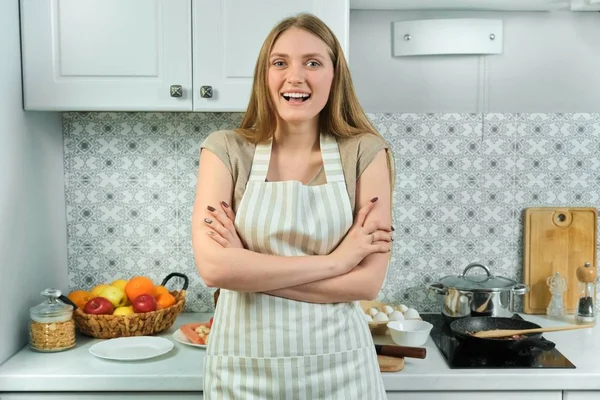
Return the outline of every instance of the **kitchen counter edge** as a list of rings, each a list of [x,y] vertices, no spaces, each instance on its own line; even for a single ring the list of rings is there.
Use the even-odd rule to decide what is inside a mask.
[[[96,392],[100,391],[123,392],[135,391],[172,392],[201,392],[203,388],[203,366],[205,350],[180,343],[173,339],[173,334],[183,323],[207,321],[212,314],[200,313],[182,313],[171,328],[157,335],[171,340],[174,344],[174,349],[167,354],[152,359],[128,362],[101,359],[90,354],[89,348],[100,340],[78,335],[76,348],[57,353],[41,353],[33,351],[26,345],[0,366],[0,392]],[[546,338],[555,342],[558,349],[574,363],[575,369],[450,369],[430,337],[426,345],[428,356],[424,359],[405,359],[405,366],[402,371],[391,373],[382,373],[386,391],[494,391],[533,390],[541,391],[558,390],[600,390],[600,363],[594,356],[600,353],[600,330],[596,327],[591,329],[546,333]],[[522,315],[527,319],[544,326],[552,326],[566,322],[553,321],[543,316]]]

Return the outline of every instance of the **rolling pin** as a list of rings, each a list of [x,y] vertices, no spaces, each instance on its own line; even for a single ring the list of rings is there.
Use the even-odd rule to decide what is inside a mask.
[[[393,345],[375,345],[376,353],[380,355],[403,358],[413,358],[424,359],[426,356],[426,348],[417,347],[413,347]]]

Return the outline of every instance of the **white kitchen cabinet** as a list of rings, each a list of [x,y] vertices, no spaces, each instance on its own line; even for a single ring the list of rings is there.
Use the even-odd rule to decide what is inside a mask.
[[[309,12],[321,18],[334,31],[346,53],[348,48],[349,0],[302,0],[288,1],[266,0],[255,1],[241,0],[193,0],[194,49],[193,53],[194,67],[194,111],[242,111],[246,109],[250,93],[255,65],[262,43],[274,25],[282,18],[302,12]]]
[[[81,392],[72,393],[66,392],[19,393],[0,393],[0,400],[91,400],[99,400],[103,399],[118,400],[132,400],[139,399],[162,400],[202,400],[203,396],[201,392],[165,392],[161,393],[141,392],[134,392],[130,393],[122,392],[100,392],[96,393],[92,392],[85,393]]]
[[[50,0],[21,0],[21,15],[24,106],[26,110],[77,111],[244,111],[248,103],[255,62],[262,42],[275,23],[284,17],[301,12],[310,12],[322,18],[338,36],[345,52],[348,48],[349,0],[299,0],[291,2],[272,0]]]
[[[388,400],[404,400],[408,399],[413,400],[505,400],[511,398],[517,400],[562,400],[562,391],[450,391],[438,391],[422,392],[388,392],[387,395]]]
[[[473,11],[551,11],[565,9],[569,9],[569,0],[461,0],[350,0],[350,8],[360,10],[442,10]],[[594,0],[580,0],[589,2]]]
[[[600,0],[569,0],[571,1],[570,6],[571,11],[600,11]]]
[[[562,400],[596,400],[600,399],[600,391],[564,391]]]
[[[192,111],[191,86],[192,82],[191,5],[190,0],[21,0],[21,16],[24,101],[24,109],[63,111],[68,110],[187,111]]]

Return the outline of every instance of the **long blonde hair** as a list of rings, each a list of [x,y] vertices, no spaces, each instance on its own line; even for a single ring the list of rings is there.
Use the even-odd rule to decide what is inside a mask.
[[[343,137],[351,137],[366,133],[379,134],[365,114],[356,96],[348,66],[340,43],[329,27],[316,16],[306,13],[302,13],[295,16],[284,19],[274,27],[265,40],[260,51],[254,70],[254,80],[248,106],[240,126],[236,131],[246,139],[255,144],[270,138],[274,134],[277,123],[276,109],[268,89],[267,77],[269,56],[275,43],[282,33],[293,27],[302,29],[317,36],[327,45],[334,68],[334,76],[328,100],[324,108],[319,115],[319,127],[321,132]]]

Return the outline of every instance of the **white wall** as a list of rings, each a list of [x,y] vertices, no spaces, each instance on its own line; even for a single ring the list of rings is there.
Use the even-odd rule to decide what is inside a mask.
[[[48,286],[66,290],[67,282],[67,257],[62,135],[60,113],[23,113],[22,102],[18,0],[0,1],[0,150],[0,364],[28,341],[29,308],[43,301],[40,292]]]
[[[352,11],[350,22],[350,66],[359,99],[367,112],[432,112],[496,112],[500,113],[519,112],[600,112],[600,12],[492,12],[396,11]],[[465,17],[502,18],[505,38],[503,54],[488,56],[445,56],[391,57],[392,22],[403,20]]]

